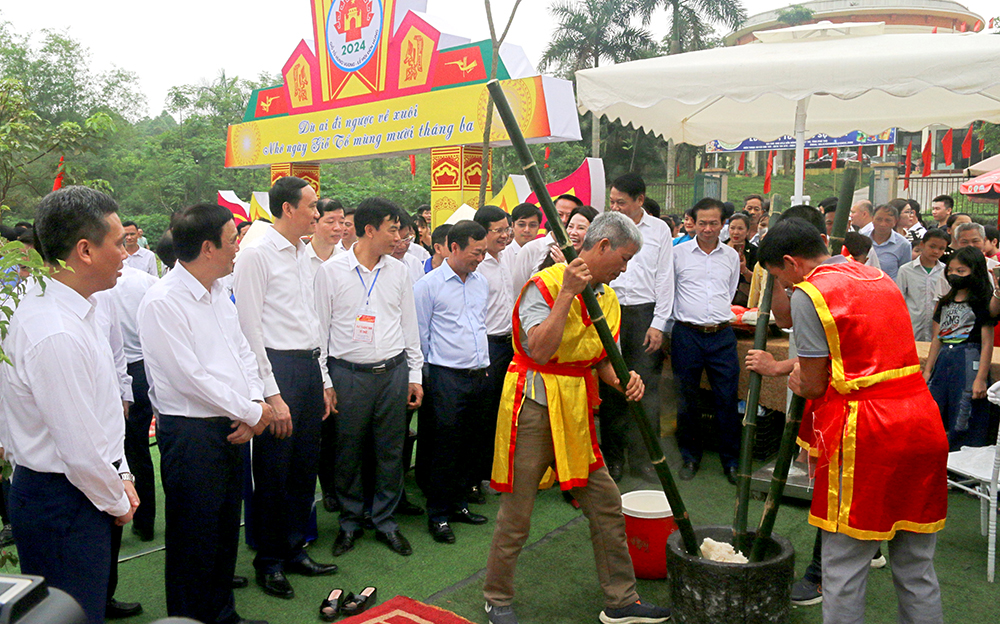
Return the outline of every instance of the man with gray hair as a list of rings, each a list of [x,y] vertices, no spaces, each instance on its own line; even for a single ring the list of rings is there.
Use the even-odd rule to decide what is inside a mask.
[[[856,231],[869,237],[873,228],[872,222],[874,215],[874,211],[873,204],[867,200],[860,200],[852,205],[850,211],[850,225]]]
[[[622,389],[580,296],[588,284],[593,287],[612,334],[618,334],[622,315],[615,291],[605,285],[623,272],[642,245],[642,236],[631,218],[611,211],[596,218],[586,234],[579,257],[568,265],[561,263],[535,273],[522,290],[513,314],[514,357],[506,375],[498,420],[491,485],[502,493],[483,586],[487,613],[491,624],[517,624],[513,608],[515,566],[530,529],[530,518],[539,484],[552,482],[551,466],[563,490],[570,491],[580,504],[590,524],[598,578],[604,593],[605,608],[599,616],[602,623],[663,622],[669,618],[669,610],[640,602],[637,592],[634,573],[626,544],[620,494],[607,469],[597,443],[593,417],[597,394],[595,368],[599,378],[634,402],[643,398],[643,381],[633,370],[627,387]]]

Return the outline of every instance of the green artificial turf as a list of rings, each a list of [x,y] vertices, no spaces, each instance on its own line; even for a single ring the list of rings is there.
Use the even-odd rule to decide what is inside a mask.
[[[329,554],[337,528],[335,517],[321,509],[318,513],[320,536],[309,551],[318,562],[335,561],[341,568],[335,576],[319,578],[290,577],[297,596],[288,601],[267,596],[253,584],[252,551],[242,546],[236,572],[251,578],[250,588],[235,591],[238,611],[243,617],[268,620],[272,624],[296,624],[318,621],[318,608],[325,595],[336,586],[356,593],[368,585],[378,586],[380,601],[400,594],[445,608],[476,622],[486,622],[482,596],[482,577],[499,499],[490,495],[486,505],[473,507],[491,519],[486,526],[455,525],[457,544],[445,545],[433,542],[426,529],[426,516],[399,518],[401,529],[412,543],[415,554],[405,558],[394,554],[368,534],[360,540],[353,551],[335,559]],[[531,538],[518,563],[516,608],[522,624],[547,624],[596,622],[603,603],[595,572],[587,524],[581,513],[567,505],[557,490],[540,491],[533,518]],[[986,539],[979,534],[979,502],[955,492],[951,496],[947,528],[939,534],[936,567],[941,582],[946,622],[991,623],[1000,621],[1000,585],[986,583]],[[128,624],[147,623],[165,617],[162,497],[159,501],[155,541],[141,544],[127,529],[123,541],[118,600],[143,602],[144,615],[122,621]],[[716,455],[706,453],[701,470],[692,482],[678,482],[694,524],[731,524],[735,489],[726,482]],[[789,501],[782,508],[774,531],[790,539],[796,550],[796,571],[801,576],[811,554],[815,529],[806,523],[807,508],[804,502]],[[866,623],[875,624],[896,622],[896,607],[890,567],[870,572]],[[645,600],[669,604],[667,581],[639,581],[639,593]],[[819,624],[822,620],[821,606],[793,607],[790,624]],[[623,490],[657,488],[628,476],[621,484]],[[410,474],[406,485],[412,501],[424,504]],[[758,521],[762,503],[751,502],[751,525]],[[664,442],[675,469],[678,460],[670,438]],[[159,463],[154,446],[154,463]]]

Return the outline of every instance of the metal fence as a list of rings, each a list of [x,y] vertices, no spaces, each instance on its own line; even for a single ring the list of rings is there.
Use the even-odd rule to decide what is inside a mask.
[[[922,216],[926,222],[930,217],[930,206],[933,198],[942,195],[950,195],[954,201],[954,207],[953,212],[961,212],[977,217],[997,221],[998,207],[996,200],[985,203],[971,201],[968,197],[960,193],[959,186],[970,178],[963,175],[931,176],[927,177],[913,176],[909,178],[899,177],[899,197],[906,199],[913,199],[920,203]],[[903,190],[904,182],[909,181],[908,189]]]
[[[647,185],[646,195],[660,204],[661,208],[661,215],[680,215],[693,205],[694,183],[661,183]]]

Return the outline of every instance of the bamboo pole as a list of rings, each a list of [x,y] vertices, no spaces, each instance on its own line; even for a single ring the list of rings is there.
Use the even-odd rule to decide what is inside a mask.
[[[853,198],[860,171],[860,167],[855,163],[851,163],[845,166],[840,189],[833,227],[829,242],[831,254],[839,254],[843,245],[843,240],[848,227],[850,209],[853,202]]]
[[[487,85],[532,189],[539,201],[548,221],[548,226],[567,262],[572,262],[577,256],[575,249],[569,240],[539,171],[498,80],[492,79]],[[658,441],[653,432],[641,403],[628,401],[629,410],[641,435],[665,493],[686,550],[691,556],[700,556],[700,551],[691,521]],[[608,326],[592,288],[588,285],[582,295],[589,314],[621,384],[624,388],[630,380],[629,371]]]
[[[760,561],[764,554],[765,539],[770,537],[776,518],[787,477],[794,454],[798,432],[800,426],[805,404],[805,398],[793,394],[788,411],[785,427],[767,498],[750,557],[751,562]],[[847,217],[860,170],[859,166],[853,164],[848,166],[842,179],[834,225],[833,235],[830,242],[831,250],[839,252],[847,226]]]
[[[771,535],[780,505],[790,466],[795,453],[796,441],[803,414],[806,399],[793,394],[783,432],[781,443],[763,513],[754,541],[753,547],[749,558],[751,562],[759,562],[763,558],[766,542]]]
[[[749,385],[744,417],[739,461],[737,471],[737,494],[733,525],[734,539],[734,547],[741,552],[747,552],[749,545],[747,523],[749,508],[750,487],[752,474],[752,453],[756,438],[757,416],[762,380],[761,374],[750,370],[749,377]],[[755,327],[754,350],[766,350],[768,328],[774,280],[773,276],[768,272],[758,309],[757,323]],[[781,197],[776,195],[772,200],[772,212],[780,212]]]

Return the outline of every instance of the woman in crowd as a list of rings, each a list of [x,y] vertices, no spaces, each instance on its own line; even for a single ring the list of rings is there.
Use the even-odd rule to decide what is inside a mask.
[[[963,446],[985,446],[989,444],[987,432],[989,412],[986,396],[989,385],[989,371],[992,359],[995,320],[991,316],[989,310],[992,288],[984,256],[977,248],[969,246],[956,250],[947,264],[946,275],[950,290],[938,303],[933,316],[932,342],[923,372],[931,393],[940,409],[951,451],[959,450]]]
[[[729,238],[725,243],[737,251],[740,257],[740,280],[732,302],[734,305],[747,306],[753,270],[757,263],[757,247],[746,240],[750,225],[750,217],[743,213],[737,213],[732,215],[729,222]]]
[[[570,214],[566,229],[569,238],[575,249],[579,254],[586,233],[591,223],[600,214],[593,207],[584,205],[575,208]],[[552,245],[550,253],[532,273],[542,270],[560,262],[566,262],[563,254],[556,245]]]

